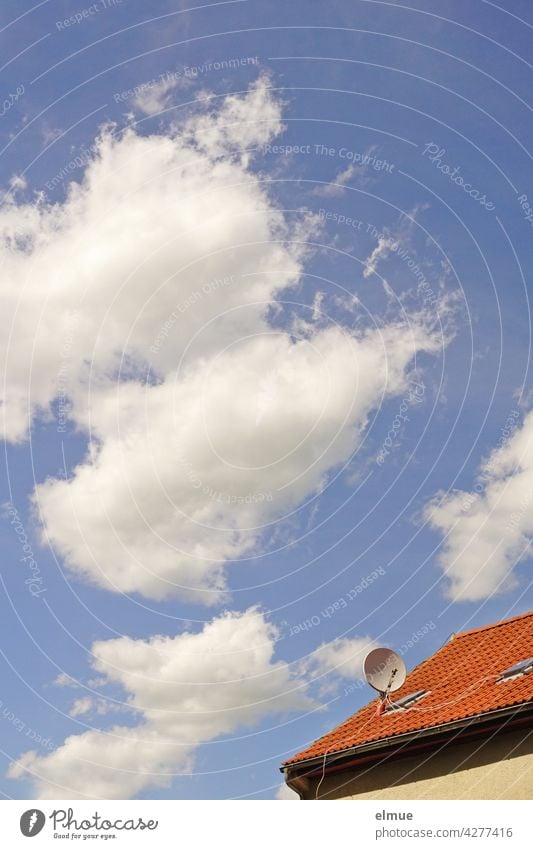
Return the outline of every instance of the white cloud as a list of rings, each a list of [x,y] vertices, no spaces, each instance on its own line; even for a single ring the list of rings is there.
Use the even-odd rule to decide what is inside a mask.
[[[267,717],[311,708],[314,702],[305,694],[305,682],[294,676],[285,662],[274,659],[275,645],[279,635],[258,610],[251,609],[244,613],[228,613],[213,620],[198,633],[186,633],[173,637],[156,636],[148,640],[135,640],[126,637],[95,643],[92,648],[94,669],[110,683],[122,685],[127,694],[127,703],[140,720],[136,726],[115,726],[107,731],[93,730],[68,737],[58,749],[45,756],[30,750],[9,768],[10,778],[31,778],[36,796],[41,799],[82,798],[111,799],[132,797],[148,787],[167,787],[175,775],[190,771],[196,747],[221,736],[256,724]]]
[[[81,184],[71,183],[64,203],[19,203],[13,195],[6,196],[0,212],[0,255],[3,273],[4,311],[0,341],[0,351],[5,367],[1,398],[3,432],[11,442],[27,438],[28,424],[36,414],[50,414],[52,400],[86,393],[89,377],[92,384],[110,383],[119,366],[130,371],[151,360],[158,376],[173,371],[198,328],[206,328],[201,338],[205,356],[215,335],[217,346],[262,315],[276,293],[299,279],[301,247],[289,243],[295,232],[268,198],[257,177],[241,164],[241,144],[263,141],[281,130],[280,107],[270,96],[266,79],[261,80],[243,97],[232,96],[221,103],[218,113],[207,105],[180,127],[163,134],[142,137],[131,130],[113,136],[113,127],[103,129]],[[209,321],[223,313],[219,320],[210,337]],[[167,323],[173,315],[179,317],[169,332]],[[240,136],[237,120],[245,122]]]
[[[64,672],[61,672],[56,678],[53,682],[55,686],[64,687],[78,688],[81,686],[79,682],[71,676]]]
[[[225,589],[224,562],[253,552],[265,525],[287,514],[324,485],[328,471],[351,457],[370,412],[386,397],[405,390],[409,364],[419,350],[433,350],[439,342],[419,326],[393,325],[357,336],[332,327],[295,342],[286,333],[261,332],[189,367],[179,379],[168,379],[157,386],[129,382],[95,393],[86,427],[90,428],[97,447],[68,480],[50,479],[37,487],[35,498],[48,540],[72,571],[103,587],[158,598],[174,595],[210,604],[220,601],[218,594]]]
[[[323,643],[308,657],[307,664],[308,673],[313,679],[333,672],[338,676],[344,678],[363,678],[363,663],[366,655],[377,646],[370,637],[359,637],[357,638],[339,638],[327,643]]]
[[[246,150],[261,147],[282,130],[280,102],[273,98],[268,86],[266,77],[261,77],[258,84],[251,86],[246,99],[239,95],[227,95],[217,113],[205,113],[194,118],[186,129],[191,140],[202,150],[216,157],[224,153],[238,149],[242,151],[241,160],[244,164],[248,164],[250,157]]]
[[[290,665],[274,656],[281,634],[256,607],[243,612],[227,612],[206,623],[201,631],[141,639],[121,638],[95,642],[91,648],[93,670],[97,673],[99,686],[118,685],[125,693],[124,704],[109,699],[109,710],[129,711],[136,723],[100,730],[95,728],[66,738],[62,745],[48,755],[29,750],[8,768],[9,778],[31,780],[36,798],[46,799],[77,798],[130,798],[152,787],[168,787],[176,776],[191,773],[198,748],[209,741],[255,726],[269,717],[282,718],[292,712],[304,712],[320,707],[311,691],[326,692],[323,679],[328,678],[328,693],[345,678],[361,678],[363,658],[375,644],[369,637],[345,638],[322,644],[304,660]],[[73,717],[84,715],[96,706],[92,697],[76,698],[69,714]],[[282,787],[278,798],[292,798]],[[95,711],[99,716],[109,711],[103,709]]]
[[[391,252],[397,250],[400,243],[392,238],[387,237],[383,238],[379,238],[378,243],[364,263],[363,277],[367,278],[376,272],[379,263],[388,258]]]
[[[300,665],[300,674],[309,680],[318,683],[320,695],[326,696],[336,691],[340,679],[359,680],[364,679],[363,665],[365,656],[378,645],[369,637],[356,637],[354,638],[337,638],[328,643],[323,643],[309,655]]]
[[[359,167],[351,164],[339,172],[334,178],[332,182],[322,186],[318,186],[313,190],[313,194],[325,197],[335,197],[341,195],[346,187],[355,175],[359,173]]]
[[[76,700],[71,707],[69,712],[69,716],[74,717],[80,716],[85,714],[91,711],[93,707],[93,700],[89,697],[83,697]]]
[[[22,175],[13,175],[9,183],[9,187],[14,194],[18,192],[23,191],[27,188],[27,179]]]
[[[25,439],[34,416],[58,416],[60,430],[70,421],[90,439],[87,455],[67,481],[50,478],[36,488],[34,502],[44,536],[74,573],[105,588],[159,598],[172,595],[209,604],[220,601],[226,587],[225,562],[257,553],[263,529],[324,488],[330,471],[349,460],[372,411],[386,398],[404,391],[412,361],[421,351],[436,352],[443,342],[420,315],[365,332],[344,331],[325,319],[300,324],[300,339],[285,330],[274,331],[267,314],[282,290],[299,283],[306,254],[303,244],[317,225],[306,213],[288,223],[248,164],[250,156],[241,149],[260,145],[282,130],[280,103],[272,97],[267,78],[261,77],[245,95],[224,97],[216,110],[208,102],[182,125],[163,134],[141,137],[130,129],[118,136],[104,128],[80,185],[72,183],[64,202],[23,204],[10,197],[0,211],[0,234],[7,309],[0,344],[5,364],[4,431],[11,442]]]
[[[370,181],[370,177],[367,176],[370,169],[379,170],[387,160],[379,160],[376,169],[376,159],[374,155],[377,149],[377,145],[370,145],[363,154],[357,154],[356,162],[360,164],[351,163],[344,169],[339,172],[330,183],[323,185],[316,186],[313,190],[314,195],[326,197],[336,197],[342,195],[349,183],[355,180],[360,186],[365,185]]]
[[[142,86],[136,95],[133,102],[136,108],[140,111],[149,116],[157,115],[168,107],[171,97],[172,92],[176,89],[188,86],[190,82],[188,78],[175,74],[162,77],[159,81]]]
[[[477,482],[471,492],[455,491],[448,495],[439,494],[426,508],[425,517],[432,527],[443,535],[440,563],[448,581],[448,595],[455,600],[477,601],[511,589],[517,585],[514,567],[529,555],[530,538],[533,530],[533,413],[529,412],[523,423],[504,444],[493,451],[481,467]]]
[[[416,206],[407,213],[401,214],[396,222],[390,227],[384,227],[383,232],[378,239],[377,245],[363,263],[364,268],[363,275],[366,279],[377,272],[378,265],[389,258],[391,253],[399,252],[399,256],[403,259],[412,259],[410,253],[415,254],[415,249],[412,241],[418,215],[426,209],[427,205],[421,204]],[[386,287],[390,288],[385,280]],[[420,281],[420,275],[416,278]]]

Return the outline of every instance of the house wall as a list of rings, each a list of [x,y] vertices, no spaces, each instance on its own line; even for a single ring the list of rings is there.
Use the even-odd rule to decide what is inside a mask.
[[[327,799],[415,800],[422,799],[533,799],[533,731],[522,729],[498,734],[486,740],[453,744],[439,751],[403,758],[379,765],[364,766],[358,771],[339,772],[325,777],[320,787],[319,797]],[[314,779],[305,790],[304,799],[315,799],[317,783]]]

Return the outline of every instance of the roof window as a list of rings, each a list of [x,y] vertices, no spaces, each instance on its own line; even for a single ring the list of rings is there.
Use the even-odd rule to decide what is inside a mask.
[[[398,711],[406,710],[429,693],[425,690],[419,690],[400,698],[396,701],[388,704],[384,712],[386,714]]]
[[[505,681],[513,680],[519,677],[521,677],[533,671],[533,658],[528,658],[530,659],[520,661],[502,672],[498,678],[497,683],[501,683]]]

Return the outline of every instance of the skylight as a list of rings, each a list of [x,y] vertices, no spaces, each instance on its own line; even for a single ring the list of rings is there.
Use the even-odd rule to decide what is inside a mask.
[[[404,696],[395,701],[391,704],[388,704],[384,712],[385,713],[390,713],[402,710],[407,710],[410,706],[424,697],[429,692],[425,690],[420,690]]]
[[[533,671],[533,658],[528,658],[530,659],[520,661],[502,672],[498,679],[497,683],[499,683],[520,677]]]

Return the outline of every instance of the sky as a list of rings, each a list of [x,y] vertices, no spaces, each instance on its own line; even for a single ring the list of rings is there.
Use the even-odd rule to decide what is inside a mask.
[[[183,1],[3,2],[0,14],[2,62],[0,189],[2,425],[0,788],[5,799],[285,799],[279,764],[343,720],[373,697],[362,677],[363,657],[378,644],[393,647],[411,669],[456,633],[525,612],[532,607],[530,542],[533,531],[533,399],[530,300],[533,212],[530,152],[531,10],[527,0],[382,2],[378,0],[282,3],[241,0],[187,6]]]

